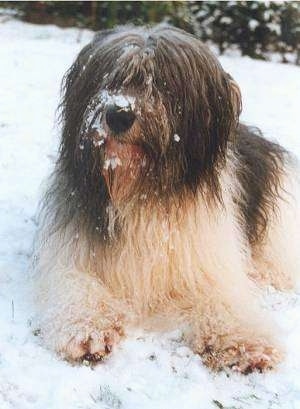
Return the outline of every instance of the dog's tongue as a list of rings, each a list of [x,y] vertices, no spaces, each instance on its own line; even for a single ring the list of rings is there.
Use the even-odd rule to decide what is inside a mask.
[[[114,165],[114,158],[118,162],[122,162],[118,166],[127,167],[130,165],[134,165],[136,161],[140,161],[142,158],[142,150],[137,145],[121,143],[112,138],[107,138],[105,145],[105,156],[106,160],[105,167],[110,166],[114,169],[114,168],[118,167]]]
[[[133,144],[120,143],[114,139],[108,137],[105,142],[105,160],[103,170],[103,174],[105,178],[111,198],[115,201],[118,201],[128,194],[134,182],[139,174],[142,164],[144,156],[141,148]]]

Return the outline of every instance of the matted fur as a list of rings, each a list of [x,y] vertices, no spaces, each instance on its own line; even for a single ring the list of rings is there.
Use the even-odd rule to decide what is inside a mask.
[[[100,33],[79,55],[65,78],[62,106],[63,131],[60,154],[41,214],[41,226],[38,239],[35,282],[39,319],[45,343],[69,359],[101,359],[129,328],[136,325],[161,330],[166,322],[185,328],[186,340],[212,369],[230,367],[244,373],[273,367],[281,357],[281,348],[275,336],[274,325],[259,302],[261,284],[271,284],[282,290],[295,282],[300,265],[297,247],[299,240],[299,185],[289,153],[237,122],[241,107],[240,92],[236,84],[206,47],[193,36],[166,25],[148,29],[141,27],[124,27]],[[126,108],[134,113],[135,120],[130,128],[121,134],[114,134],[105,121],[105,113],[108,105],[120,100],[129,102]]]

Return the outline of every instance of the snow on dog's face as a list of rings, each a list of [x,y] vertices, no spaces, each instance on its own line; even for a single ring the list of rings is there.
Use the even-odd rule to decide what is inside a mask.
[[[98,205],[102,207],[110,201],[117,207],[130,203],[138,203],[146,198],[149,202],[166,201],[201,189],[213,197],[218,196],[218,168],[225,158],[227,143],[234,133],[240,111],[240,97],[238,87],[207,48],[195,37],[181,30],[163,25],[152,28],[138,27],[123,27],[98,33],[92,42],[83,49],[65,77],[65,94],[62,105],[63,109],[64,128],[61,153],[73,186],[86,207]]]
[[[106,90],[100,90],[93,98],[84,115],[84,119],[80,135],[80,144],[79,148],[82,150],[92,148],[94,152],[98,150],[98,157],[102,159],[101,163],[97,165],[102,169],[102,176],[104,177],[111,200],[117,205],[127,198],[137,181],[141,172],[141,168],[145,166],[146,160],[144,152],[135,139],[135,135],[141,132],[134,110],[135,98],[129,95],[115,94],[110,93]],[[85,154],[79,154],[80,159],[84,158]]]

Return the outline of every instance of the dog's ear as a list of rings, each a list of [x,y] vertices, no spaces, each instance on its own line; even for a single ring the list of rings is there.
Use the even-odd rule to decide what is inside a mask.
[[[85,221],[85,227],[103,238],[107,229],[107,209],[109,198],[105,181],[101,173],[101,164],[103,159],[99,150],[97,156],[91,138],[87,137],[82,140],[82,126],[86,109],[92,97],[98,89],[101,82],[101,68],[94,64],[100,60],[97,54],[98,42],[103,41],[113,30],[106,30],[99,33],[93,41],[84,47],[64,77],[62,87],[62,100],[60,105],[62,125],[62,136],[60,150],[59,166],[68,180],[66,184],[68,189],[75,194],[71,197],[70,202],[76,200],[76,203],[70,204],[73,216]],[[98,69],[97,76],[94,69]],[[71,195],[66,193],[66,197]]]
[[[91,42],[82,49],[73,63],[66,73],[63,78],[61,89],[62,99],[60,107],[61,118],[66,125],[66,129],[72,129],[72,133],[63,135],[69,142],[68,146],[75,142],[76,137],[79,133],[82,122],[83,115],[87,105],[91,97],[95,92],[101,80],[101,66],[99,66],[99,57],[97,53],[102,42],[117,31],[116,29],[108,29],[97,32]]]
[[[195,78],[193,83],[197,85],[190,89],[189,96],[189,103],[186,104],[188,125],[186,133],[185,154],[187,165],[187,183],[195,189],[203,179],[211,189],[209,190],[217,192],[218,188],[217,184],[218,164],[225,162],[228,142],[232,140],[235,136],[241,110],[241,96],[239,88],[235,81],[224,71],[220,65],[213,61],[213,65],[201,65],[202,73]]]
[[[63,79],[62,84],[62,90],[63,98],[67,100],[69,96],[74,100],[76,97],[72,91],[74,88],[74,92],[79,92],[82,86],[86,87],[84,80],[84,74],[88,67],[88,63],[92,63],[93,57],[97,48],[106,39],[117,31],[116,29],[108,29],[97,32],[91,42],[84,47],[80,52],[74,62],[66,73]]]
[[[242,103],[241,92],[239,87],[235,80],[227,73],[229,86],[229,91],[230,99],[232,103],[233,116],[235,119],[233,126],[234,125],[235,127],[238,123],[240,114],[242,110]]]

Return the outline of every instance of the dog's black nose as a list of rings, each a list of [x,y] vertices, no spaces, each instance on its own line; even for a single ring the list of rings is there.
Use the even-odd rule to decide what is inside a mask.
[[[135,119],[135,115],[129,107],[130,106],[122,107],[114,104],[108,106],[106,112],[106,122],[111,131],[115,134],[119,134],[124,132],[130,129]]]

